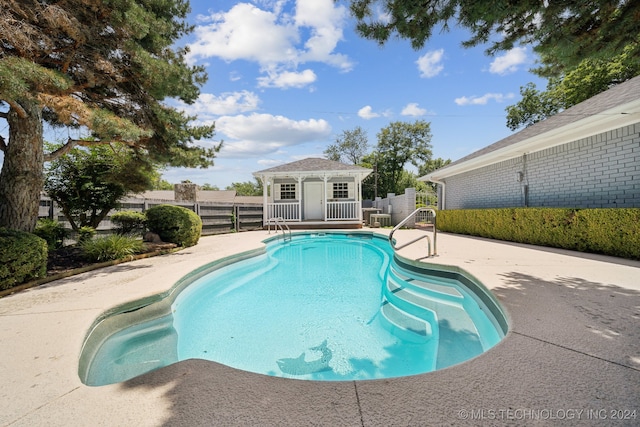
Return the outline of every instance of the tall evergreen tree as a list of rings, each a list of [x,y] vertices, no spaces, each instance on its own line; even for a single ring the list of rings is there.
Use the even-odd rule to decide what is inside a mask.
[[[193,118],[163,103],[166,98],[176,98],[190,104],[199,96],[199,86],[207,80],[203,68],[188,66],[185,61],[187,50],[171,48],[177,40],[193,29],[185,21],[189,8],[188,1],[181,0],[0,0],[0,118],[8,121],[9,139],[0,138],[0,149],[5,153],[0,179],[0,226],[28,231],[34,228],[37,218],[40,193],[43,187],[43,165],[45,160],[52,160],[79,145],[121,142],[127,145],[141,161],[179,166],[204,167],[211,165],[219,146],[207,150],[195,145],[193,141],[213,135],[213,126],[191,126]],[[69,139],[63,146],[51,153],[45,153],[43,145],[43,121],[55,126],[71,126],[90,130],[90,141]]]
[[[566,68],[574,67],[585,58],[605,58],[621,53],[627,45],[640,41],[640,2],[633,0],[611,1],[607,0],[574,1],[504,0],[482,1],[448,0],[427,0],[423,1],[403,0],[351,0],[351,11],[358,21],[357,30],[364,37],[384,43],[393,35],[409,39],[415,48],[421,48],[431,36],[434,30],[447,30],[450,23],[469,29],[472,37],[462,44],[467,47],[490,43],[488,54],[510,49],[519,44],[532,44],[541,57],[543,63],[553,65],[548,70],[560,75]],[[633,54],[640,57],[640,44],[636,44]]]

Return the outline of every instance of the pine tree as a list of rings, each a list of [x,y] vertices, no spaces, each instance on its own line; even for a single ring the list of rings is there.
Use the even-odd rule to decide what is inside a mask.
[[[551,65],[549,69],[558,75],[568,68],[574,67],[586,58],[607,58],[622,53],[626,46],[634,44],[635,49],[631,54],[640,57],[640,2],[633,0],[612,1],[608,0],[579,1],[495,0],[490,1],[438,0],[414,1],[410,0],[351,0],[351,11],[357,20],[357,30],[364,37],[383,43],[394,35],[410,40],[414,49],[422,48],[434,31],[447,30],[451,24],[469,29],[472,36],[462,45],[468,47],[489,43],[488,54],[511,49],[519,44],[531,44],[540,55],[544,64]]]
[[[0,149],[5,153],[0,179],[0,227],[31,231],[36,223],[40,196],[43,186],[43,162],[59,157],[79,145],[125,143],[140,160],[158,164],[193,167],[211,165],[219,146],[207,150],[193,144],[195,140],[213,136],[213,126],[192,126],[193,118],[163,103],[166,98],[176,98],[190,104],[198,98],[200,86],[207,80],[203,67],[190,67],[185,62],[186,49],[173,49],[175,42],[193,29],[185,21],[189,8],[188,1],[180,0],[0,0],[0,118],[7,120],[9,132],[8,141],[0,136]],[[54,152],[44,153],[43,122],[56,126],[81,127],[90,131],[90,138],[70,139]]]

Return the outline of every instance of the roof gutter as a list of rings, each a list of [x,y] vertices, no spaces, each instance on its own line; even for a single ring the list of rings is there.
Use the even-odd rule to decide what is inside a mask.
[[[440,210],[445,210],[446,208],[446,203],[445,205],[446,199],[446,185],[445,181],[437,180],[432,178],[429,181],[433,182],[442,186],[442,190],[441,197],[442,195],[441,206]]]
[[[495,163],[571,142],[633,124],[638,123],[640,114],[640,97],[638,99],[568,124],[561,127],[544,132],[467,160],[439,169],[419,178],[418,181],[425,181],[436,182],[448,177],[480,168]]]

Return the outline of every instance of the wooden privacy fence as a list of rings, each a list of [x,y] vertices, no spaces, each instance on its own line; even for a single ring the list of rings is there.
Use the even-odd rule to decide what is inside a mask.
[[[201,217],[203,225],[202,235],[209,235],[229,233],[235,231],[246,231],[262,229],[263,225],[263,204],[245,203],[207,202],[177,202],[173,200],[161,200],[129,198],[122,201],[119,208],[111,211],[110,215],[101,222],[96,230],[101,234],[110,234],[116,227],[110,220],[111,214],[120,211],[131,211],[144,212],[154,206],[165,204],[180,206],[192,210]],[[54,219],[64,224],[65,228],[71,229],[69,222],[65,219],[57,205],[49,197],[43,196],[40,202],[39,217]]]

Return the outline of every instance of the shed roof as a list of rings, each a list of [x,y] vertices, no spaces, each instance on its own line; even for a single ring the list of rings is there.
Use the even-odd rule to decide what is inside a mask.
[[[419,178],[420,181],[438,180],[494,163],[545,149],[632,124],[640,121],[640,75],[613,87],[557,114],[535,124],[451,163],[445,167]]]
[[[364,177],[370,174],[374,170],[354,165],[350,165],[335,161],[319,158],[308,158],[281,165],[253,173],[255,177],[264,176],[289,176],[302,173],[336,173],[336,172],[348,175],[358,174]]]

